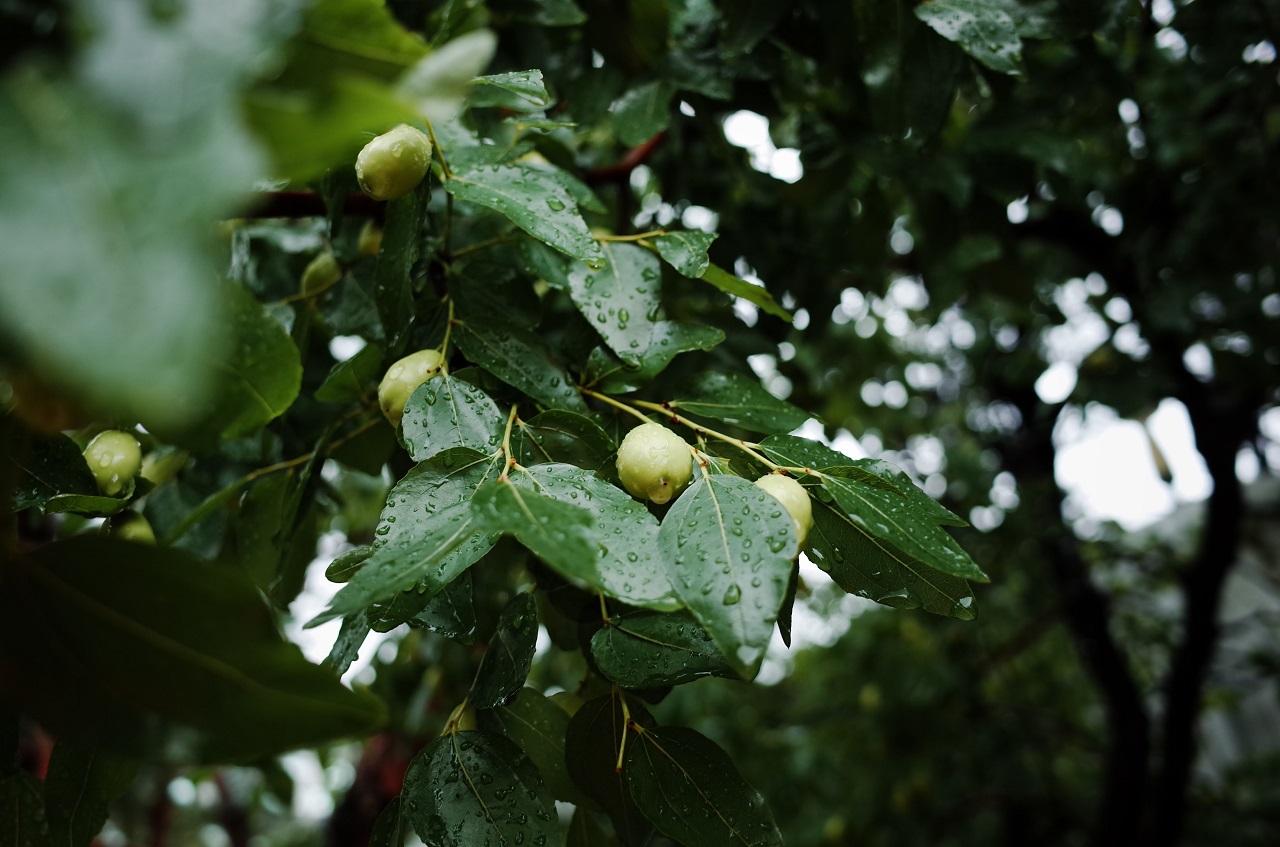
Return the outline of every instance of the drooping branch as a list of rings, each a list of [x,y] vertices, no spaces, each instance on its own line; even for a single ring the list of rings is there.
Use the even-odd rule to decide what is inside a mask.
[[[589,185],[597,185],[619,183],[625,183],[636,168],[650,160],[658,148],[666,138],[666,131],[662,131],[628,151],[619,161],[587,171],[584,175],[584,181]]]

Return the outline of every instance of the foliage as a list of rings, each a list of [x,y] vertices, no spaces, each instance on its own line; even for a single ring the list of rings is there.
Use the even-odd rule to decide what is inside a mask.
[[[222,3],[17,0],[0,11],[0,280],[0,493],[0,713],[0,738],[40,725],[58,739],[44,784],[0,758],[0,805],[27,843],[88,843],[112,803],[165,805],[168,766],[216,783],[224,810],[252,810],[261,828],[295,789],[277,754],[306,745],[337,766],[356,749],[360,765],[326,829],[333,843],[399,844],[409,828],[428,844],[1027,843],[1175,843],[1193,785],[1192,838],[1266,780],[1267,764],[1240,768],[1215,796],[1190,780],[1195,728],[1216,636],[1212,622],[1242,534],[1237,449],[1267,450],[1256,422],[1276,397],[1276,11],[1271,0],[1231,8],[1066,0],[786,0],[332,0]],[[1167,396],[1187,407],[1215,487],[1188,553],[1077,522],[1056,483],[1054,425],[1101,403],[1139,419]],[[668,506],[641,503],[620,488],[613,453],[639,421],[658,421],[690,443],[695,481]],[[383,204],[358,194],[354,163],[364,142],[403,122],[430,133],[432,172],[416,190]],[[102,429],[132,431],[144,445],[144,472],[113,497],[99,492],[80,449]],[[377,384],[390,364],[417,350],[440,350],[447,367],[410,394],[400,427],[388,426],[377,406]],[[318,668],[285,640],[326,564],[333,650]],[[750,481],[781,468],[813,497],[807,555],[831,580],[802,569],[788,513]],[[839,621],[860,610],[842,641],[799,651],[783,684],[746,686],[763,668],[771,679],[799,614]],[[747,109],[803,167],[784,182],[726,130]],[[153,549],[102,535],[99,517],[143,512],[161,543]],[[1078,374],[1071,395],[1045,401],[1036,378],[1064,363]],[[871,457],[856,459],[811,438],[815,414],[830,436],[852,431]],[[352,691],[339,682],[374,633],[392,633]],[[338,271],[318,285],[301,282],[319,255]],[[65,833],[52,820],[70,804],[88,813]],[[272,838],[305,840],[291,820],[274,820]],[[1064,353],[1083,321],[1099,340]],[[1159,597],[1182,591],[1183,612],[1161,611]],[[249,835],[224,816],[233,845]]]

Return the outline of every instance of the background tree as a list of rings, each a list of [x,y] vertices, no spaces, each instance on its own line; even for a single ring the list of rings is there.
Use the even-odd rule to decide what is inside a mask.
[[[295,787],[274,754],[384,728],[361,747],[326,748],[330,778],[343,787],[325,830],[331,843],[397,843],[403,818],[429,843],[479,843],[493,831],[574,843],[1264,843],[1278,811],[1274,749],[1213,780],[1193,778],[1206,704],[1246,706],[1275,681],[1274,511],[1262,484],[1275,473],[1277,89],[1271,0],[1235,5],[931,0],[928,2],[710,2],[710,0],[231,3],[18,2],[5,9],[4,95],[0,96],[0,355],[14,413],[5,419],[5,542],[0,692],[59,739],[51,762],[33,723],[6,722],[29,759],[0,783],[0,805],[32,842],[87,843],[116,802],[110,838],[315,841],[317,832],[280,813]],[[676,571],[591,568],[593,528],[626,523],[621,550],[675,561],[687,542],[703,566],[715,553],[692,526],[710,515],[701,500],[649,508],[602,479],[636,416],[655,415],[704,451],[707,478],[688,494],[759,498],[733,478],[794,466],[815,495],[809,557],[832,578],[791,578],[791,549],[744,552],[778,584],[775,596],[749,580],[685,585]],[[1081,519],[1056,474],[1064,431],[1105,409],[1142,421],[1163,399],[1185,406],[1214,490],[1171,531],[1139,537]],[[365,140],[403,121],[431,130],[433,175],[388,205],[358,195],[351,165]],[[330,577],[345,584],[324,615],[344,620],[326,670],[303,663],[277,636],[320,544]],[[77,448],[100,429],[131,428],[146,453],[141,477],[109,498],[89,478]],[[449,370],[415,390],[397,431],[377,411],[374,389],[386,367],[411,350],[440,348]],[[775,685],[698,677],[753,676],[775,624],[826,620],[841,639],[799,651]],[[748,453],[732,441],[786,432],[813,410],[832,436],[852,432],[871,459],[860,463],[776,434]],[[153,550],[97,538],[86,520],[141,509],[161,545]],[[1221,600],[1239,561],[1262,601],[1223,645]],[[938,525],[956,522],[878,460],[894,462],[975,528],[952,530],[996,582],[976,593],[963,580],[982,576]],[[372,629],[395,631],[358,694],[334,684]],[[702,794],[689,809],[662,800],[650,786],[679,784],[678,761]],[[508,816],[470,831],[475,801],[518,795]],[[732,126],[755,119],[782,154],[744,150]],[[873,530],[877,514],[910,514],[915,531]],[[1245,498],[1241,455],[1257,457],[1259,495]],[[86,803],[94,810],[65,834],[59,810]],[[482,773],[498,782],[452,793],[458,773]],[[551,798],[576,804],[566,836]],[[858,598],[937,614],[862,609]],[[780,512],[760,534],[782,539],[789,524]],[[591,521],[568,487],[596,498]]]

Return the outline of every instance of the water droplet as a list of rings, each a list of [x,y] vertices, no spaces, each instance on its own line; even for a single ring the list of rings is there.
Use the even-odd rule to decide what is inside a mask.
[[[739,602],[742,594],[741,589],[737,583],[732,583],[726,590],[722,600],[724,605],[733,605]]]

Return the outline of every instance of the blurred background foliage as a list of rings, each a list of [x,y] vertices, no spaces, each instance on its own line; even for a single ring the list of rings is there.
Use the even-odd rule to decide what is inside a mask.
[[[110,2],[9,0],[0,4],[4,110],[28,108],[54,86],[82,110],[68,135],[137,167],[116,174],[129,252],[99,210],[85,211],[83,251],[54,263],[16,243],[31,212],[22,178],[86,180],[73,145],[33,159],[31,137],[0,128],[6,356],[99,402],[121,389],[144,422],[158,396],[119,369],[163,362],[178,380],[186,347],[219,319],[198,277],[226,260],[200,216],[244,214],[253,177],[317,177],[317,166],[354,155],[353,128],[397,120],[418,96],[396,86],[406,67],[484,29],[497,35],[493,61],[462,75],[540,68],[558,101],[534,135],[539,154],[582,175],[608,207],[588,222],[624,233],[677,223],[718,232],[713,261],[767,287],[796,317],[788,324],[737,300],[717,356],[749,360],[771,390],[818,414],[836,446],[894,460],[973,527],[957,534],[994,581],[978,591],[976,623],[868,606],[836,592],[818,570],[806,568],[795,650],[774,657],[769,685],[702,680],[652,707],[663,721],[690,723],[723,744],[769,802],[790,845],[1271,844],[1280,825],[1280,516],[1277,376],[1280,372],[1280,84],[1280,3],[1159,0],[733,0],[411,0],[209,4],[138,1],[147,28],[111,27]],[[146,771],[115,812],[102,843],[361,844],[417,747],[436,734],[467,688],[481,651],[416,628],[385,641],[362,677],[392,708],[390,729],[365,743],[238,768]],[[1141,531],[1097,519],[1063,489],[1062,448],[1087,421],[1117,416],[1140,423],[1170,400],[1184,409],[1212,491]],[[139,301],[172,307],[142,312],[171,339],[101,346],[91,334],[76,355],[105,357],[108,372],[74,376],[24,330],[24,278],[71,277],[90,263],[113,263],[114,315],[132,317]],[[387,488],[381,469],[392,443],[376,434],[348,445],[320,491],[338,517],[309,512],[270,591],[283,609],[303,590],[317,541],[323,558],[370,537]],[[243,462],[203,479],[200,464],[147,506],[159,534],[231,478],[314,444],[322,418],[298,403],[287,432],[235,443]],[[238,273],[263,300],[289,296],[325,229],[306,222],[244,224]],[[583,668],[564,650],[576,637],[552,590],[540,593],[548,631],[530,685],[576,691]],[[477,573],[478,632],[489,632],[526,555],[513,544]],[[353,285],[326,307],[327,334],[360,334],[378,322]],[[184,72],[141,79],[113,73],[112,53],[161,44],[156,55]],[[182,546],[207,557],[233,555],[222,510],[185,535]],[[705,286],[670,295],[673,318],[726,304]],[[355,257],[359,219],[334,232],[335,253]],[[346,31],[379,50],[344,49]],[[328,369],[303,374],[307,398]],[[135,184],[165,189],[130,199]],[[1157,452],[1150,467],[1174,480]]]

